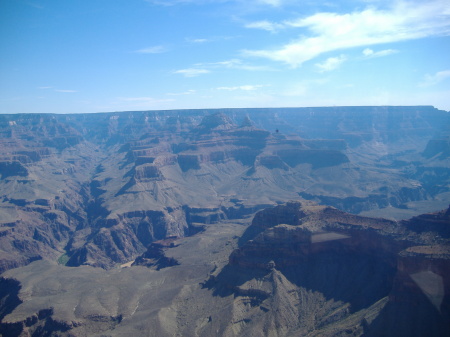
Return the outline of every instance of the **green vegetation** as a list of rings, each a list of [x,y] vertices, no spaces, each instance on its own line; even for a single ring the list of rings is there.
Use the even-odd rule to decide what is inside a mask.
[[[65,253],[59,257],[57,261],[58,263],[58,264],[62,265],[66,265],[66,264],[68,261],[70,257]]]

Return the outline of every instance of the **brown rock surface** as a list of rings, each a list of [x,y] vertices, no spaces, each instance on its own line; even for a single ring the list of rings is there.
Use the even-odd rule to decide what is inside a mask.
[[[207,225],[201,234],[183,238],[175,237],[152,243],[146,252],[129,268],[104,270],[87,266],[70,268],[41,261],[5,273],[7,283],[13,278],[19,280],[22,290],[11,282],[10,308],[2,321],[1,330],[34,333],[38,331],[57,331],[60,336],[108,335],[119,336],[146,334],[150,336],[240,336],[244,335],[275,336],[446,336],[449,332],[448,238],[441,236],[439,245],[423,240],[432,238],[424,232],[418,235],[408,228],[410,223],[431,218],[438,222],[448,211],[417,217],[411,221],[398,222],[351,215],[330,207],[316,205],[310,202],[291,202],[257,212],[250,226],[229,222]],[[238,248],[239,235],[243,238]]]
[[[223,296],[230,292],[239,298],[248,298],[255,310],[281,310],[288,318],[290,310],[295,310],[289,321],[275,329],[279,335],[312,334],[313,329],[318,329],[318,335],[334,335],[348,330],[357,335],[377,336],[381,334],[390,336],[423,335],[444,336],[450,332],[450,303],[448,295],[450,291],[450,237],[445,235],[429,236],[439,227],[442,233],[446,233],[443,229],[449,226],[448,215],[450,209],[432,214],[422,215],[401,223],[352,215],[333,208],[302,202],[292,202],[265,210],[256,214],[253,221],[241,238],[240,247],[234,250],[230,256],[228,265],[217,275],[211,278],[207,284]],[[305,290],[323,294],[323,313],[315,312],[315,325],[307,327],[303,324],[313,309],[302,315],[297,309],[299,304],[292,303],[285,309],[280,308],[273,291],[266,291],[265,279],[275,273],[283,285],[291,284],[289,299],[294,300]],[[246,333],[262,333],[261,327],[269,323],[271,319],[265,315],[257,318],[249,311],[241,318],[248,321]],[[332,302],[341,308],[337,317],[328,316],[333,309]],[[315,301],[311,295],[302,295],[305,300]],[[345,327],[340,322],[346,322],[354,325]],[[427,222],[432,222],[435,226],[427,227]],[[246,275],[239,278],[237,274]]]
[[[62,335],[94,335],[139,335],[141,326],[159,336],[180,334],[190,336],[265,334],[292,335],[376,335],[384,325],[407,335],[429,324],[436,335],[444,330],[448,311],[448,211],[401,220],[447,207],[450,202],[450,165],[445,147],[450,114],[427,106],[421,107],[346,107],[157,111],[56,115],[36,114],[0,115],[0,271],[21,281],[21,303],[6,321],[32,334],[52,326]],[[257,215],[240,240],[244,227],[228,220],[245,221],[257,211],[301,197],[337,207],[291,203]],[[147,254],[149,268],[137,266],[116,270]],[[158,241],[177,236],[177,247],[159,247]],[[157,271],[159,259],[181,263]],[[387,216],[390,220],[375,219],[367,216]],[[395,312],[404,312],[404,320],[396,317]],[[240,249],[230,254],[237,241]],[[211,277],[204,288],[198,285]]]
[[[13,247],[6,243],[0,247],[0,258],[3,268],[20,265],[31,259],[61,257],[61,262],[84,263],[106,267],[132,259],[142,253],[151,241],[165,238],[153,232],[172,234],[173,230],[153,229],[154,221],[143,219],[138,227],[121,220],[133,212],[163,212],[168,220],[172,217],[166,209],[177,209],[178,236],[195,232],[194,222],[208,223],[227,218],[237,218],[267,206],[301,196],[357,213],[382,208],[395,218],[406,218],[434,205],[448,203],[450,168],[443,157],[421,158],[423,151],[435,133],[448,123],[448,114],[429,107],[358,107],[354,108],[262,109],[231,109],[207,111],[202,110],[108,113],[85,115],[2,115],[0,119],[0,224],[3,236],[10,242],[23,242]]]

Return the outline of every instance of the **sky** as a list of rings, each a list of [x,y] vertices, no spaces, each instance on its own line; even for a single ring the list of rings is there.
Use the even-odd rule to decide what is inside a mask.
[[[347,0],[339,1],[301,0],[88,0],[0,0],[0,113],[89,113],[94,112],[210,108],[343,106],[368,105],[433,105],[439,109],[450,110],[450,1],[446,0]]]

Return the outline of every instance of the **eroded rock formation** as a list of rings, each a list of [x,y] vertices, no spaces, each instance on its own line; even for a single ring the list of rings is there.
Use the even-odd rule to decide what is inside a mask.
[[[71,266],[88,265],[109,268],[131,261],[143,253],[151,242],[174,235],[181,237],[198,232],[201,224],[247,216],[265,207],[290,200],[300,196],[356,213],[382,208],[394,217],[403,218],[418,214],[435,203],[444,204],[448,201],[450,170],[444,142],[450,119],[448,112],[426,107],[353,107],[158,111],[63,115],[41,114],[0,115],[0,272],[39,259],[58,260]]]
[[[0,303],[4,304],[0,314],[0,333],[12,336],[27,334],[56,334],[63,336],[107,335],[112,336],[134,335],[165,336],[243,336],[448,336],[450,329],[449,291],[450,287],[449,208],[443,211],[419,216],[400,222],[349,214],[332,207],[318,205],[309,201],[299,201],[267,208],[257,213],[248,227],[228,221],[204,226],[204,233],[189,237],[172,237],[151,243],[146,252],[123,268],[105,270],[88,266],[69,268],[47,261],[37,261],[27,266],[8,271],[0,282]]]
[[[241,313],[233,321],[230,328],[241,333],[267,335],[268,331],[282,336],[307,335],[333,336],[337,335],[392,336],[419,336],[423,335],[444,336],[450,332],[450,236],[448,231],[450,226],[450,209],[437,213],[424,215],[400,223],[388,220],[355,216],[330,207],[320,206],[306,202],[292,202],[258,212],[242,237],[240,247],[233,251],[229,258],[229,264],[205,284],[221,296],[235,295],[234,310]]]

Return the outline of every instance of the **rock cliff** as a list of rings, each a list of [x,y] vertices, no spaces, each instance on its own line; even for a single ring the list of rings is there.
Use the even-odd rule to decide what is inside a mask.
[[[202,233],[188,237],[171,237],[151,243],[146,251],[132,263],[108,270],[86,266],[71,268],[43,260],[5,272],[0,280],[0,333],[11,336],[56,334],[60,336],[123,336],[128,335],[171,336],[175,335],[194,336],[370,336],[448,336],[450,329],[449,283],[450,239],[448,232],[450,209],[419,216],[401,222],[349,214],[332,207],[318,205],[309,201],[296,201],[267,208],[257,213],[249,226],[229,220],[205,225]]]
[[[214,289],[222,297],[232,292],[237,299],[234,303],[237,311],[241,310],[240,320],[234,320],[235,328],[246,334],[264,334],[269,330],[278,335],[307,335],[420,336],[424,335],[445,336],[450,332],[449,294],[450,290],[450,236],[448,231],[450,224],[450,207],[445,211],[420,216],[407,221],[398,222],[352,215],[330,207],[320,206],[306,202],[291,202],[287,204],[264,210],[256,214],[251,224],[241,238],[240,247],[234,250],[229,258],[229,264],[218,274],[212,277],[205,285]],[[248,302],[251,309],[243,309]],[[246,324],[239,324],[243,320]]]
[[[86,264],[106,268],[129,262],[145,252],[150,243],[173,235],[181,237],[198,232],[199,223],[213,223],[221,220],[242,218],[268,206],[294,199],[299,196],[354,213],[369,212],[383,208],[383,215],[399,219],[442,208],[449,203],[450,168],[446,154],[445,142],[450,118],[449,113],[425,106],[421,107],[353,107],[152,111],[67,115],[35,114],[0,115],[0,272],[40,259],[58,260],[71,266]]]

